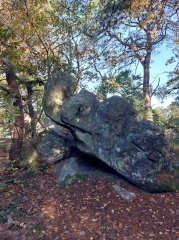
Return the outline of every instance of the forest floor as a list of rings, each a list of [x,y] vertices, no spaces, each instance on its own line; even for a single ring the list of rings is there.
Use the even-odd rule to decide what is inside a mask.
[[[50,164],[46,165],[42,164],[38,166],[38,170],[13,169],[9,164],[8,157],[8,143],[3,146],[4,140],[0,139],[0,237],[1,240],[36,240],[40,239],[53,240],[73,240],[77,239],[82,240],[128,240],[133,239],[148,240],[161,239],[174,240],[179,239],[179,192],[171,193],[149,194],[143,193],[133,186],[123,183],[117,182],[114,178],[95,174],[87,176],[81,175],[81,178],[74,185],[63,187],[59,185],[53,171],[55,164]],[[112,187],[113,184],[117,185],[136,194],[136,197],[128,201],[123,199]]]

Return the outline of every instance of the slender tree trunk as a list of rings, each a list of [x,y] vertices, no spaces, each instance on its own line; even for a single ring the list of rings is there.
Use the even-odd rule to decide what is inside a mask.
[[[32,99],[32,86],[31,84],[27,86],[28,98],[28,105],[29,115],[31,119],[31,134],[32,138],[36,138],[36,114],[34,110]]]
[[[9,159],[12,160],[16,160],[15,165],[15,166],[19,166],[20,161],[22,158],[22,150],[23,138],[24,118],[23,112],[22,101],[20,97],[20,93],[19,88],[17,82],[17,78],[13,70],[14,69],[8,68],[6,71],[6,79],[11,93],[16,95],[15,101],[13,102],[13,106],[15,106],[18,110],[18,116],[15,116],[14,121],[13,134],[12,139],[12,143],[9,155]]]
[[[146,114],[147,121],[148,120],[153,121],[153,115],[151,106],[151,102],[150,85],[150,55],[151,57],[150,52],[146,55],[146,56],[145,60],[143,64],[144,77],[143,80],[143,91],[144,103]]]

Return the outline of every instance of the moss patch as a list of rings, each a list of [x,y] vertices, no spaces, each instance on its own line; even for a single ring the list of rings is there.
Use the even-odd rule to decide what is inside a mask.
[[[86,177],[86,174],[82,172],[78,172],[74,175],[72,175],[68,174],[65,178],[64,180],[59,183],[60,188],[64,188],[64,187],[75,184],[77,181],[82,179]]]
[[[159,182],[158,189],[159,189],[158,192],[174,192],[179,191],[179,178],[175,173],[171,172],[172,173],[161,173],[156,176],[158,177],[160,184]]]

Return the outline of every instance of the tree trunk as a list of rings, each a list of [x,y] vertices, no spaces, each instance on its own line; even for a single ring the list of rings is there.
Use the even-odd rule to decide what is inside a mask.
[[[29,92],[28,94],[28,105],[29,115],[31,119],[31,124],[30,122],[31,128],[31,134],[32,138],[36,138],[36,116],[32,102],[32,96]]]
[[[23,112],[22,101],[20,97],[20,93],[19,88],[17,82],[17,78],[14,72],[11,68],[10,68],[6,70],[6,79],[11,93],[16,95],[15,101],[13,102],[13,106],[17,108],[18,110],[18,116],[16,116],[14,118],[14,125],[13,130],[12,143],[9,155],[9,159],[12,160],[16,160],[15,165],[15,166],[19,166],[20,161],[22,158],[22,150],[23,138],[24,118]]]
[[[143,82],[143,89],[144,105],[146,113],[146,116],[147,120],[153,121],[153,115],[151,106],[151,102],[150,85],[150,51],[146,56],[145,60],[143,64],[144,75]]]

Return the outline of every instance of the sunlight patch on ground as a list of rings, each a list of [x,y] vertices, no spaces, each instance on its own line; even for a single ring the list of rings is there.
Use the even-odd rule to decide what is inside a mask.
[[[31,164],[37,159],[38,155],[35,149],[31,155],[30,157],[29,155],[28,162],[30,164]]]

